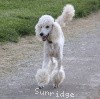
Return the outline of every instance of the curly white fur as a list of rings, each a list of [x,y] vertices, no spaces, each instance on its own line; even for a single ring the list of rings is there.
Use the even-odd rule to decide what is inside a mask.
[[[45,15],[41,16],[38,22],[35,27],[36,36],[42,41],[44,41],[44,53],[42,69],[40,69],[37,71],[36,78],[37,82],[40,87],[42,87],[48,84],[50,80],[50,74],[52,79],[52,80],[57,88],[61,82],[62,84],[62,82],[65,77],[65,73],[63,69],[62,68],[63,51],[64,41],[64,36],[61,26],[62,24],[67,22],[68,21],[72,20],[73,17],[75,13],[74,7],[71,5],[69,4],[65,6],[61,15],[60,15],[55,21],[53,17],[49,15]],[[54,58],[55,58],[57,62],[56,64],[52,64],[54,63]],[[57,67],[56,69],[54,68]]]
[[[59,71],[59,73],[57,69],[53,70],[52,74],[51,75],[51,79],[53,83],[54,88],[58,88],[61,83],[62,83],[65,78],[65,73],[63,67],[62,66],[60,70]]]
[[[68,22],[72,20],[75,14],[74,6],[70,4],[67,4],[63,9],[63,11],[61,15],[56,19],[56,23],[57,21],[62,27],[63,25],[63,24]]]
[[[37,82],[38,82],[39,88],[45,87],[43,86],[46,85],[49,83],[50,79],[49,75],[46,69],[39,69],[37,72],[35,77]]]

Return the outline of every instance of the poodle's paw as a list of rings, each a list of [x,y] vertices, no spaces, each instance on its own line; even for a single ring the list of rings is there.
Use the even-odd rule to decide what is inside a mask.
[[[59,84],[55,83],[54,85],[53,83],[53,88],[58,88],[59,86]]]
[[[40,89],[44,88],[44,86],[39,86],[39,90]]]
[[[50,79],[50,77],[47,70],[45,69],[39,69],[37,72],[35,77],[39,87],[39,89],[41,89],[46,85],[49,83]]]
[[[60,69],[60,71],[56,70],[53,71],[51,77],[52,83],[53,81],[53,86],[54,88],[58,88],[61,83],[62,83],[65,78],[65,73],[63,69]]]

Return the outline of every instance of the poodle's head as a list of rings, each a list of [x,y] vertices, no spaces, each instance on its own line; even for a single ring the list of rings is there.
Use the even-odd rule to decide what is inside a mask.
[[[54,22],[54,18],[52,16],[48,15],[45,15],[41,16],[38,22],[35,27],[36,36],[42,40],[42,41],[46,41],[48,37],[52,30]]]

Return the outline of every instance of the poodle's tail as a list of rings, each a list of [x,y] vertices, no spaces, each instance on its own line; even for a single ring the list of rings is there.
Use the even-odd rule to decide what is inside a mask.
[[[67,4],[63,9],[63,11],[61,15],[56,19],[56,23],[57,21],[61,26],[72,20],[75,14],[75,10],[73,5],[69,4]]]

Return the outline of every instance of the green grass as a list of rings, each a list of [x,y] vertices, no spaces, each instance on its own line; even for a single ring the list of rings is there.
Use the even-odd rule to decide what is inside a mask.
[[[31,35],[35,34],[34,29],[34,27],[36,23],[37,22],[39,17],[44,14],[49,14],[53,16],[55,19],[59,14],[60,16],[63,6],[66,5],[68,3],[70,3],[74,5],[75,6],[76,14],[76,18],[80,17],[84,17],[88,15],[92,12],[94,12],[100,9],[100,0],[0,0],[0,42],[10,41],[14,42],[18,42],[19,38],[22,36],[27,35]]]

